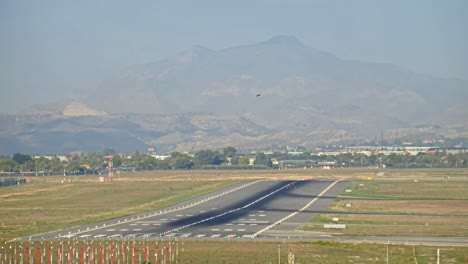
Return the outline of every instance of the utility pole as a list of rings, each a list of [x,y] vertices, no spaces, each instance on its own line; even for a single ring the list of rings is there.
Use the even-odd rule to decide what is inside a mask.
[[[383,142],[383,130],[381,130],[381,135],[380,146],[380,150],[382,150]]]
[[[280,245],[278,245],[278,264],[281,264],[280,257]]]
[[[389,247],[387,244],[386,251],[386,263],[388,264],[389,262]]]
[[[440,250],[438,247],[437,252],[437,264],[440,264]]]

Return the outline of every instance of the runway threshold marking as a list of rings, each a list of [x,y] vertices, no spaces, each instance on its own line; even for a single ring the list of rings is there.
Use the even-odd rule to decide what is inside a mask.
[[[91,228],[86,230],[79,230],[76,232],[70,233],[66,235],[61,236],[61,234],[58,236],[65,237],[70,237],[74,236],[91,231],[99,230],[101,229],[119,225],[124,224],[130,222],[136,222],[145,219],[153,217],[157,215],[161,215],[187,209],[217,198],[228,194],[247,187],[257,183],[262,180],[257,180],[245,184],[239,185],[231,189],[224,192],[219,193],[209,197],[210,198],[205,198],[197,202],[192,203],[185,206],[180,207],[176,209],[172,208],[164,210],[159,210],[159,213],[155,211],[154,214],[148,214],[148,216],[139,217],[135,219],[129,220],[125,219],[124,223],[119,221],[120,222],[105,225],[105,223],[100,227],[96,226],[95,228]],[[137,225],[133,223],[129,225]],[[166,219],[160,219],[163,220],[168,220]],[[52,231],[51,233],[56,231]]]
[[[302,208],[297,211],[292,213],[276,222],[270,225],[254,234],[253,233],[253,237],[256,237],[264,232],[281,223],[287,220],[303,211],[309,207],[316,201],[321,197],[328,191],[336,184],[340,181],[342,180],[340,179],[334,182],[330,185],[329,186],[306,205]]]
[[[163,235],[173,232],[175,230],[180,230],[209,221],[232,213],[238,211],[242,209],[245,209],[265,199],[286,188],[290,187],[293,183],[290,183],[269,193],[250,203],[238,208],[230,210],[214,216],[207,218],[201,220],[184,226],[181,226],[177,228],[161,233]],[[258,225],[256,224],[249,224],[252,225]]]

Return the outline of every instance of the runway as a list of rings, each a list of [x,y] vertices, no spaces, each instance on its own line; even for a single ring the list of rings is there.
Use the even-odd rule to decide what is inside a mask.
[[[288,231],[292,232],[306,222],[309,217],[316,211],[326,210],[327,207],[346,185],[346,181],[323,180],[274,181],[261,180],[241,183],[167,208],[110,220],[28,237],[32,240],[43,239],[59,239],[130,238],[191,238],[202,239],[231,238],[255,238],[261,236],[266,237],[271,233]]]

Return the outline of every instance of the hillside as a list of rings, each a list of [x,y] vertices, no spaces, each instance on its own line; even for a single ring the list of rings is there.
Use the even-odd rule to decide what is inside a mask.
[[[292,36],[277,36],[263,42],[217,50],[196,46],[167,59],[129,67],[103,82],[100,88],[72,101],[32,106],[21,113],[0,115],[0,153],[66,153],[74,151],[88,152],[111,148],[124,152],[129,152],[154,147],[157,152],[186,151],[209,148],[216,150],[230,145],[240,149],[273,149],[278,146],[297,145],[311,148],[331,144],[359,144],[374,142],[382,134],[388,142],[399,131],[400,140],[419,141],[429,139],[467,137],[468,131],[468,81],[456,79],[440,78],[415,73],[395,65],[344,60],[333,55],[307,46]]]
[[[167,114],[197,112],[238,115],[245,117],[260,125],[283,131],[345,130],[357,134],[374,134],[384,130],[420,124],[456,124],[468,122],[468,109],[464,99],[468,97],[468,81],[453,79],[443,79],[414,73],[395,65],[342,60],[331,54],[308,47],[294,37],[288,36],[277,36],[263,42],[216,51],[197,46],[168,59],[130,67],[104,83],[101,88],[84,100],[87,104],[111,113],[129,113]],[[95,99],[108,98],[104,101]]]

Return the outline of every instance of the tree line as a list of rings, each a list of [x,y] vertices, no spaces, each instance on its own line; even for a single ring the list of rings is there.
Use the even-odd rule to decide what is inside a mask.
[[[335,162],[336,167],[367,167],[371,166],[393,168],[455,168],[468,167],[468,153],[464,152],[454,153],[439,152],[435,154],[402,155],[394,154],[386,156],[381,154],[368,156],[360,153],[342,153],[338,155],[315,155],[309,152],[304,152],[300,155],[278,152],[271,154],[266,154],[262,152],[258,152],[251,154],[239,154],[235,148],[227,147],[222,150],[201,150],[192,155],[178,152],[174,152],[164,159],[157,159],[149,154],[136,151],[130,155],[117,154],[114,150],[106,149],[99,153],[75,154],[68,154],[65,159],[61,159],[57,156],[41,156],[37,158],[27,154],[16,153],[12,156],[0,156],[0,171],[4,174],[22,174],[39,175],[66,174],[95,174],[106,173],[108,166],[108,156],[113,155],[113,168],[117,170],[133,170],[137,171],[144,170],[198,169],[222,168],[226,169],[247,168],[280,168],[286,164],[290,167],[317,167],[320,161]]]

